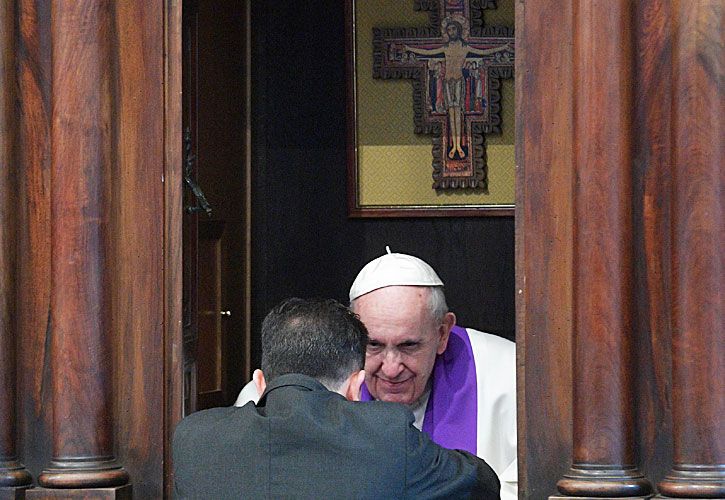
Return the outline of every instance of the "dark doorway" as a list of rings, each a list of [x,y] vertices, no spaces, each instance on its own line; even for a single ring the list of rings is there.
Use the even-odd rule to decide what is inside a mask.
[[[515,339],[514,288],[514,217],[348,218],[346,136],[347,104],[345,65],[348,58],[345,42],[345,2],[340,0],[268,0],[250,2],[252,11],[253,166],[252,287],[252,367],[258,367],[261,351],[258,333],[264,317],[273,306],[286,297],[325,297],[347,302],[349,288],[359,270],[368,261],[383,254],[388,244],[393,251],[416,255],[432,265],[446,285],[446,298],[460,325]],[[424,165],[420,175],[430,176],[429,165]],[[503,85],[513,85],[513,80],[505,80]]]
[[[249,376],[249,354],[247,272],[248,193],[246,187],[248,156],[246,116],[247,112],[246,16],[244,1],[212,0],[184,0],[183,5],[183,90],[184,170],[183,273],[184,390],[184,413],[188,414],[201,409],[232,404],[243,383]]]
[[[193,175],[212,207],[211,218],[200,212],[185,215],[184,287],[187,397],[200,393],[204,374],[227,384],[224,390],[205,386],[216,391],[212,404],[231,404],[237,388],[249,379],[251,369],[259,367],[261,347],[258,333],[264,316],[278,301],[291,296],[332,298],[345,302],[354,275],[367,261],[382,254],[388,244],[395,251],[417,255],[432,264],[446,284],[447,303],[457,313],[459,324],[514,339],[514,217],[351,219],[347,215],[345,35],[344,2],[336,0],[266,0],[262,2],[207,0],[184,0],[184,128],[189,127]],[[207,290],[221,289],[220,295],[201,293],[205,272],[213,274],[215,269],[201,263],[205,255],[220,255],[219,278],[207,278]],[[208,336],[233,340],[201,348]],[[230,311],[231,316],[202,316],[204,311]],[[211,324],[223,332],[205,336],[204,325]],[[187,400],[187,408],[205,408],[206,402]],[[208,308],[196,300],[222,296]],[[198,364],[221,358],[222,363],[205,368]],[[186,189],[187,205],[197,204],[190,190]],[[213,226],[216,220],[224,220],[223,228]],[[253,102],[252,114],[246,105]]]

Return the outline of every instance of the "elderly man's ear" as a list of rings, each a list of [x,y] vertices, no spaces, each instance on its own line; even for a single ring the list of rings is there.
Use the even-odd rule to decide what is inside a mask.
[[[448,311],[444,317],[442,323],[439,328],[439,332],[440,334],[438,346],[436,351],[438,355],[442,354],[446,350],[449,337],[451,329],[455,326],[456,322],[456,317],[454,313]]]
[[[339,392],[341,394],[347,399],[351,401],[359,401],[361,393],[361,386],[365,379],[365,370],[360,370],[352,373],[346,380]]]
[[[261,369],[256,369],[253,373],[252,380],[257,390],[258,395],[260,398],[266,388],[266,381],[263,373]]]

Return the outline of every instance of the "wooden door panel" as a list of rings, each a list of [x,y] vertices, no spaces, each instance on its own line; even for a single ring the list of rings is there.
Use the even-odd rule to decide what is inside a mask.
[[[198,371],[197,387],[200,407],[207,407],[223,404],[224,395],[223,378],[223,357],[224,321],[227,311],[223,307],[222,270],[224,226],[224,221],[202,221],[199,226],[199,234],[198,298],[199,302],[198,323],[198,338],[196,352]]]

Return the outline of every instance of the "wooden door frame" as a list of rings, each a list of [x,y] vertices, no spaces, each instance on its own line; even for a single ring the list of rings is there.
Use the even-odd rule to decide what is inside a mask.
[[[182,95],[182,0],[164,0],[165,58],[164,147],[165,177],[164,200],[165,211],[164,218],[164,294],[165,354],[164,358],[165,390],[164,490],[166,498],[173,498],[173,473],[171,457],[171,443],[175,426],[182,419],[183,405],[182,265],[182,214],[183,186]],[[245,81],[245,99],[247,103],[245,111],[245,215],[245,302],[244,306],[245,322],[245,333],[249,340],[251,333],[251,193],[252,189],[251,74],[252,65],[251,28],[251,0],[245,0],[245,65],[247,69]],[[520,480],[527,474],[521,464],[525,462],[523,440],[526,436],[522,418],[519,418],[519,468]],[[523,357],[519,351],[517,364],[517,377],[523,381]],[[248,341],[245,350],[245,361],[247,366],[251,366],[251,347]],[[524,391],[520,381],[518,405],[522,414]],[[522,40],[523,26],[517,26],[517,47]],[[521,22],[522,5],[517,3],[517,23]],[[516,69],[517,74],[523,74],[523,68],[519,64]],[[516,197],[524,192],[519,185]],[[517,119],[522,115],[518,110]],[[526,485],[525,478],[520,484]],[[524,338],[516,338],[523,343]]]
[[[164,107],[164,304],[163,320],[165,327],[164,358],[165,407],[164,414],[164,490],[166,498],[173,498],[173,476],[171,444],[175,427],[183,416],[183,344],[182,321],[182,264],[183,160],[182,109],[182,0],[166,0],[164,11],[164,44],[165,59],[164,78],[165,82]]]
[[[519,491],[526,494],[521,498],[544,498],[555,491],[555,483],[567,470],[572,443],[571,429],[572,379],[571,331],[572,325],[572,236],[573,226],[572,191],[573,113],[571,99],[573,83],[571,45],[573,34],[572,3],[555,0],[532,0],[516,2],[516,127],[515,142],[517,170],[516,174],[515,245],[517,379],[517,423]],[[554,92],[560,99],[550,99]]]
[[[182,102],[182,0],[165,0],[164,13],[165,66],[164,71],[165,88],[164,103],[164,302],[163,320],[165,326],[164,381],[165,386],[164,433],[164,489],[166,498],[173,498],[173,473],[171,455],[171,442],[176,424],[181,420],[183,412],[183,345],[182,322],[182,270],[183,160]],[[244,240],[245,256],[243,264],[245,277],[244,288],[244,329],[247,340],[244,351],[246,367],[251,365],[251,346],[249,341],[251,328],[251,134],[251,1],[245,0],[245,41],[244,64],[247,69],[245,77],[245,97],[246,101],[244,123],[245,133],[244,184],[244,223],[245,227]]]

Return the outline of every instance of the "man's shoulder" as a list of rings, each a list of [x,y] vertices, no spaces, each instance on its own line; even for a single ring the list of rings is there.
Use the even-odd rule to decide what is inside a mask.
[[[411,433],[418,432],[414,425],[415,417],[411,410],[403,404],[379,401],[354,402],[337,400],[335,404],[327,406],[325,415],[317,415],[317,422],[324,422],[323,427],[329,424],[336,428],[342,425],[348,430],[348,439],[363,439],[371,449],[377,449],[379,454],[384,449],[390,458],[399,457],[405,454],[405,443]],[[390,446],[394,441],[397,446]]]
[[[460,327],[465,329],[469,337],[473,349],[480,348],[484,349],[493,355],[502,356],[515,356],[516,348],[516,344],[508,339],[501,337],[497,335],[481,331],[472,328]]]
[[[366,420],[379,427],[381,422],[386,422],[389,429],[399,428],[403,428],[413,424],[415,418],[411,410],[405,405],[397,403],[387,402],[377,400],[369,401],[350,401],[340,398],[334,398],[334,404],[337,405],[336,411],[338,415],[347,414],[351,418],[358,418]]]
[[[238,408],[232,406],[228,407],[216,407],[198,411],[191,414],[182,419],[179,425],[199,425],[217,422],[233,415]]]
[[[479,380],[484,376],[488,380],[490,374],[495,374],[496,385],[502,390],[510,392],[515,396],[516,350],[516,344],[510,340],[488,333],[473,329],[466,328],[469,338]]]
[[[355,411],[377,415],[389,415],[394,418],[398,418],[404,421],[410,420],[411,424],[414,420],[414,416],[411,410],[405,405],[399,403],[395,403],[376,400],[363,402],[354,402],[350,403]]]
[[[497,343],[508,346],[515,346],[515,342],[498,335],[486,332],[469,327],[457,325],[461,328],[465,329],[469,335],[469,336],[473,336],[485,338],[492,342]]]
[[[240,408],[232,407],[213,408],[193,413],[183,419],[175,429],[172,448],[174,469],[175,498],[226,498],[261,497],[258,477],[263,477],[266,472],[265,466],[264,453],[267,448],[260,440],[258,436],[262,435],[253,417],[256,412],[252,405]],[[235,474],[229,475],[228,470],[234,470]]]
[[[220,428],[233,425],[234,422],[246,412],[245,408],[229,407],[219,407],[199,411],[191,414],[182,419],[176,427],[174,434],[176,442],[188,436],[192,435],[196,437],[205,436],[201,439],[206,439],[212,434],[219,434]]]

